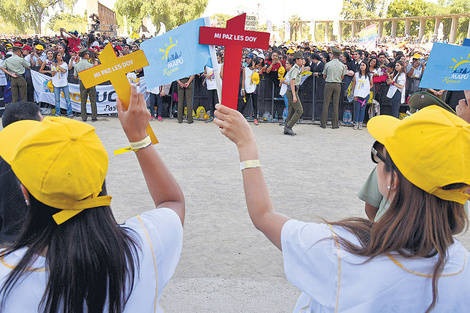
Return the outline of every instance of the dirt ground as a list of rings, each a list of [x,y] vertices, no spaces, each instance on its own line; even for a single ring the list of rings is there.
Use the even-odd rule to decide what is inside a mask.
[[[154,120],[151,124],[160,142],[155,147],[181,186],[186,200],[186,214],[183,250],[179,264],[173,278],[163,291],[161,305],[166,312],[292,312],[300,292],[287,281],[284,273],[282,255],[252,224],[247,213],[242,184],[238,155],[235,145],[223,136],[215,125],[197,121],[190,125],[186,123],[178,124],[176,119],[165,119],[162,123]],[[347,127],[321,129],[318,125],[299,125],[293,128],[299,134],[294,137],[282,135],[282,128],[278,124],[262,123],[258,126],[252,125],[259,147],[261,164],[276,210],[294,218],[313,222],[320,217],[333,221],[348,217],[357,216],[365,217],[364,204],[357,198],[356,193],[374,166],[370,158],[370,148],[374,140],[365,129],[359,132]],[[112,151],[129,145],[117,119],[108,117],[93,123],[110,156],[110,163],[107,181],[108,192],[113,196],[112,207],[119,222],[151,209],[153,204],[134,154],[130,153],[114,156]],[[461,239],[466,247],[470,248],[470,237],[467,233]]]

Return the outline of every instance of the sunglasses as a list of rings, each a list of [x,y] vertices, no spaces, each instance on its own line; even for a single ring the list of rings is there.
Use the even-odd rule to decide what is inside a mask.
[[[381,154],[379,153],[377,149],[379,149],[383,147],[383,145],[376,141],[373,145],[371,149],[371,158],[373,162],[377,164],[381,161],[385,163],[386,162],[386,158]]]

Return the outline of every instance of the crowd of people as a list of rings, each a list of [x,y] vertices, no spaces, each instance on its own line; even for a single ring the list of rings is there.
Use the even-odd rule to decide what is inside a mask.
[[[328,109],[331,98],[333,107],[332,126],[337,129],[339,116],[339,99],[344,97],[354,105],[353,129],[362,129],[366,109],[374,99],[380,102],[381,90],[386,90],[391,103],[393,116],[398,116],[401,105],[406,105],[408,96],[419,90],[419,83],[425,68],[428,52],[415,43],[407,45],[406,41],[395,42],[381,39],[379,44],[372,49],[363,49],[355,42],[348,44],[315,45],[307,42],[273,44],[268,50],[244,49],[242,60],[240,87],[240,96],[244,99],[239,104],[238,110],[248,116],[257,126],[260,117],[257,85],[261,79],[267,79],[275,85],[274,96],[283,98],[285,105],[283,117],[284,134],[294,135],[292,128],[302,116],[303,111],[299,89],[304,81],[311,75],[326,79],[324,106],[320,127],[326,127],[328,116]],[[78,72],[100,63],[99,54],[108,43],[112,44],[117,56],[122,56],[137,50],[145,37],[135,40],[128,38],[119,38],[93,32],[81,35],[76,31],[61,30],[59,36],[52,37],[4,38],[0,46],[1,65],[0,80],[0,94],[4,93],[7,80],[11,81],[11,102],[20,100],[34,101],[34,88],[31,77],[31,70],[35,70],[51,77],[55,98],[55,115],[61,115],[60,95],[64,94],[66,105],[66,114],[70,117],[74,115],[68,96],[68,84],[79,84],[81,100],[81,119],[87,121],[86,102],[90,99],[92,122],[97,120],[95,88],[85,89],[79,80]],[[194,85],[194,76],[177,80],[171,93],[177,94],[178,112],[178,122],[182,123],[185,115],[191,124],[193,108],[192,101]],[[218,102],[214,77],[215,69],[223,76],[224,47],[217,47],[217,57],[219,64],[206,68],[205,73],[197,73],[211,94],[208,122],[213,121],[214,105]],[[148,90],[152,120],[157,119],[163,122],[162,102],[163,97],[169,95],[171,85]],[[441,98],[446,96],[443,90],[428,90],[432,93]],[[133,73],[137,78],[145,76],[145,69],[139,69]],[[292,87],[290,82],[293,75],[297,76]],[[345,69],[344,73],[339,73],[341,64]],[[333,63],[337,65],[335,71],[331,71]],[[0,110],[4,110],[4,104],[0,101]],[[188,108],[184,114],[184,102]],[[324,73],[326,67],[329,74]]]
[[[444,94],[442,90],[428,90],[416,97],[413,90],[425,69],[426,57],[413,51],[367,51],[349,46],[320,47],[303,44],[274,46],[267,51],[243,51],[240,88],[243,104],[236,110],[220,105],[213,96],[213,122],[227,138],[237,145],[248,213],[254,225],[282,252],[286,275],[290,282],[302,291],[293,312],[465,312],[469,306],[470,278],[469,253],[455,237],[468,228],[468,217],[464,207],[470,193],[470,91],[465,91],[454,109],[438,98]],[[99,61],[96,56],[106,43],[112,43],[118,56],[140,48],[138,44],[91,34],[83,41],[76,33],[62,32],[62,37],[47,40],[35,38],[26,41],[4,42],[1,68],[11,81],[13,100],[2,115],[3,128],[0,132],[0,214],[16,214],[15,226],[3,219],[0,231],[3,248],[0,252],[0,312],[163,312],[159,305],[162,291],[173,275],[182,250],[185,201],[182,190],[154,148],[146,130],[148,123],[156,117],[135,85],[131,85],[130,106],[125,110],[121,101],[117,100],[118,117],[130,145],[138,160],[155,207],[119,226],[110,207],[111,196],[107,194],[105,180],[108,169],[108,155],[93,126],[74,119],[67,104],[67,116],[42,116],[37,105],[28,99],[28,83],[26,71],[34,67],[51,76],[55,89],[66,93],[72,68],[74,80],[81,70],[95,66]],[[332,128],[338,128],[338,103],[345,80],[355,105],[354,129],[362,129],[366,102],[385,84],[389,87],[386,96],[391,100],[392,114],[373,117],[366,126],[375,141],[371,149],[371,160],[378,165],[360,192],[368,218],[352,218],[330,223],[311,223],[292,219],[275,210],[262,172],[255,136],[243,113],[246,105],[251,101],[254,123],[258,125],[256,87],[262,75],[278,83],[280,96],[285,99],[288,112],[283,134],[295,136],[293,128],[303,113],[299,90],[306,76],[322,77],[325,81],[325,100],[320,127],[326,128],[331,98],[334,110]],[[187,99],[188,123],[192,123],[191,93],[194,76],[177,80],[180,92],[177,99]],[[224,47],[218,47],[220,67],[202,72],[207,88],[216,89],[211,79],[216,73],[223,79]],[[409,96],[412,115],[399,120],[399,107]],[[158,106],[158,97],[168,92],[167,85],[150,91]],[[183,101],[178,106],[178,122],[183,123]],[[1,233],[10,225],[13,233],[7,238]],[[93,97],[93,90],[83,90],[83,97]],[[145,74],[139,69],[130,79]],[[86,110],[80,117],[86,121]]]

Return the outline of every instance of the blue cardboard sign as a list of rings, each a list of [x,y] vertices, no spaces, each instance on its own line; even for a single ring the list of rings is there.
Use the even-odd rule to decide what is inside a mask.
[[[470,90],[470,46],[458,46],[440,43],[434,43],[425,69],[420,84],[419,88],[430,88],[440,90],[452,90],[450,91],[466,90]]]
[[[148,88],[151,89],[191,75],[204,72],[205,65],[211,65],[209,46],[199,44],[199,27],[206,26],[204,18],[200,18],[184,24],[164,34],[145,41],[141,44],[141,48],[144,52],[150,65],[144,69]]]

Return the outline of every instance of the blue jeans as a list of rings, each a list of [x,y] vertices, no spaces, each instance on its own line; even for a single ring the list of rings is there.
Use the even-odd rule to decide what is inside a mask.
[[[399,110],[401,102],[401,97],[402,95],[400,91],[398,90],[397,90],[392,98],[391,97],[390,103],[392,110],[392,116],[396,117],[397,119],[399,116]]]
[[[354,103],[354,123],[363,123],[364,118],[367,105],[368,100],[369,102],[370,95],[370,94],[365,98],[358,97],[358,100],[355,100]],[[363,104],[362,106],[362,101],[364,101],[365,100],[364,106]]]
[[[153,118],[154,116],[155,118],[155,101],[156,99],[157,109],[157,116],[162,116],[162,98],[159,93],[158,95],[157,95],[153,93],[150,93],[149,103],[150,107],[150,112]]]
[[[54,85],[55,104],[56,116],[60,116],[60,93],[63,92],[64,94],[65,99],[67,108],[67,116],[69,117],[73,116],[72,106],[71,103],[69,93],[69,89],[68,85],[64,87],[55,87]]]
[[[287,107],[288,109],[288,99],[286,94],[284,94],[283,97],[286,109]]]

